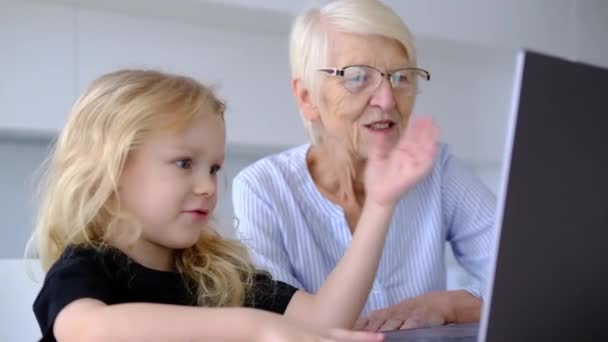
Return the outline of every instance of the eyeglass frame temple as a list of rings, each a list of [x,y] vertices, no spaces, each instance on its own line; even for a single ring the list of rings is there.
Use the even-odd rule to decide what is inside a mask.
[[[344,76],[344,68],[340,69],[336,68],[322,68],[320,69],[317,70],[323,72],[330,74],[332,76]]]

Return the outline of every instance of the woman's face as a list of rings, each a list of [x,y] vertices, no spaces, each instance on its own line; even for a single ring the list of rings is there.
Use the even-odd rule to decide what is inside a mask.
[[[407,85],[414,80],[402,79],[394,89],[387,77],[380,77],[380,73],[391,73],[409,66],[407,56],[402,46],[395,40],[380,36],[339,33],[331,33],[330,65],[324,67],[341,69],[352,65],[368,66],[372,68],[352,68],[341,77],[327,75],[322,85],[317,119],[322,131],[323,141],[329,140],[344,148],[355,157],[366,159],[371,146],[375,144],[385,144],[394,145],[406,126],[414,103],[415,95],[414,83]],[[379,83],[373,81],[375,78]]]

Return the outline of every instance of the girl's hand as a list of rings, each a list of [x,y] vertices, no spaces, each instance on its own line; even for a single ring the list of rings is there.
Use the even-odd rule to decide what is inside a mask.
[[[377,333],[358,331],[353,331],[341,329],[315,328],[294,322],[283,317],[269,320],[267,325],[261,326],[256,341],[265,342],[281,342],[286,341],[309,342],[373,342],[384,341],[384,335]]]

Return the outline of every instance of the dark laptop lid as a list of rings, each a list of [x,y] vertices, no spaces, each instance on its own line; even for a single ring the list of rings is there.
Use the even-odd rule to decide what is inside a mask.
[[[531,52],[522,52],[518,57],[518,74],[507,144],[505,176],[499,198],[498,221],[500,238],[493,285],[489,286],[490,305],[486,307],[480,333],[482,341],[494,342],[505,341],[608,341],[608,329],[602,325],[608,322],[608,70]]]

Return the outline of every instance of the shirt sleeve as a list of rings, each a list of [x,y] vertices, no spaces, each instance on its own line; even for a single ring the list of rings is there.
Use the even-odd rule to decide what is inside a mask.
[[[237,238],[248,247],[253,263],[259,268],[267,271],[276,279],[298,288],[304,288],[297,278],[292,269],[289,256],[286,250],[281,229],[282,224],[280,212],[273,201],[272,193],[262,177],[255,180],[261,184],[257,187],[252,186],[242,174],[234,178],[233,185],[233,202],[234,212],[239,221],[238,227],[235,233]],[[260,192],[259,188],[265,189]]]
[[[65,254],[54,264],[46,275],[41,289],[33,305],[33,310],[41,330],[42,336],[42,341],[54,341],[53,328],[55,320],[62,309],[75,300],[83,298],[93,298],[107,303],[111,297],[110,279],[95,259],[95,251],[84,251],[74,250]]]
[[[290,285],[280,281],[273,280],[271,276],[265,273],[256,275],[252,299],[250,305],[255,308],[280,314],[284,313],[293,296],[298,289]]]
[[[496,197],[474,173],[461,162],[451,155],[447,155],[444,161],[442,189],[443,197],[444,219],[447,225],[447,239],[451,246],[456,260],[469,274],[472,278],[472,282],[466,290],[478,297],[482,298],[485,294],[490,266],[492,259],[494,244],[494,229],[496,205]]]

